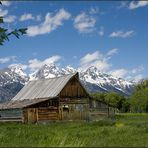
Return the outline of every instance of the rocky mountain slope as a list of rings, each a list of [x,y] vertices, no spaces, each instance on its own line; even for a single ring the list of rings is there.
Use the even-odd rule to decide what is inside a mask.
[[[28,75],[23,71],[21,67],[17,65],[1,70],[0,71],[0,101],[5,101],[10,99],[29,81],[41,79],[45,79],[49,78],[58,77],[67,74],[73,73],[78,71],[79,72],[79,76],[82,83],[86,88],[89,92],[96,92],[100,91],[107,92],[113,91],[124,95],[130,95],[133,89],[134,85],[134,83],[126,81],[120,78],[118,78],[108,74],[100,72],[97,68],[93,66],[84,71],[81,71],[77,70],[70,66],[64,67],[66,68],[61,68],[61,69],[54,64],[46,65],[46,64],[43,66],[38,70]]]
[[[6,68],[7,69],[0,70],[0,102],[3,101],[1,102],[8,100],[9,100],[16,95],[16,94],[25,84],[28,80],[28,79],[27,75],[25,78],[23,75],[23,77],[19,74],[21,73],[15,73],[14,69]]]

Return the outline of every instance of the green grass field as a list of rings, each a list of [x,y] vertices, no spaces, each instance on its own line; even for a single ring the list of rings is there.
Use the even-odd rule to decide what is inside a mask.
[[[44,124],[34,124],[26,125],[19,123],[0,123],[0,147],[8,146],[9,147],[13,146],[21,147],[19,146],[26,147],[32,147],[30,146],[39,147],[48,147],[52,146],[55,147],[59,146],[64,147],[62,146],[84,147],[82,146],[89,147],[105,147],[109,146],[128,147],[148,147],[148,114],[120,114],[116,115],[115,119],[107,119],[95,122],[60,122]]]

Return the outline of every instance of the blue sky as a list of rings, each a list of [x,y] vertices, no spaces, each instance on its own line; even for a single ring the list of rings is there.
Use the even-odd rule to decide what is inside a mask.
[[[25,1],[17,2],[18,1],[10,2],[5,1],[0,9],[0,15],[4,16],[5,25],[4,26],[10,30],[14,28],[24,27],[28,28],[27,34],[21,37],[18,41],[15,37],[11,37],[9,42],[5,42],[4,46],[0,46],[0,69],[15,64],[19,64],[28,72],[33,72],[45,64],[55,63],[61,67],[68,65],[84,70],[91,66],[96,66],[101,71],[109,73],[119,77],[122,77],[128,79],[136,79],[147,78],[148,74],[148,1],[118,1],[106,2],[101,1],[85,2],[81,1],[69,2],[65,1],[61,2],[46,1],[30,2]]]

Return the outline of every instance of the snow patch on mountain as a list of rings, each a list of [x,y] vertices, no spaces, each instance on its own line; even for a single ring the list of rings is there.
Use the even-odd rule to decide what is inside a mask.
[[[54,64],[53,63],[48,65],[47,64],[43,65],[40,69],[33,73],[29,75],[29,79],[30,81],[34,80],[43,79],[52,78],[56,77],[61,76],[61,72],[58,67]]]
[[[1,70],[0,71],[0,101],[3,100],[7,100],[11,98],[15,95],[16,95],[19,90],[26,84],[30,81],[34,80],[52,78],[62,76],[68,74],[74,73],[78,71],[80,80],[85,87],[89,92],[98,92],[102,91],[105,92],[109,92],[113,91],[124,95],[130,95],[135,85],[135,83],[124,80],[125,79],[115,77],[110,74],[107,74],[100,71],[95,67],[93,66],[89,67],[88,69],[84,71],[80,71],[76,69],[69,65],[64,68],[60,68],[56,66],[56,65],[52,63],[53,64],[46,64],[36,71],[27,75],[23,70],[20,65],[14,65],[8,68]]]
[[[133,88],[134,84],[130,82],[124,80],[120,78],[115,77],[109,74],[103,73],[93,66],[91,66],[85,71],[79,71],[79,75],[80,79],[87,89],[91,92],[97,92],[100,90],[102,90],[106,92],[114,91],[120,93],[122,93],[128,95],[131,93],[131,88]],[[69,65],[64,68],[60,69],[54,64],[51,65],[46,65],[42,66],[39,70],[34,73],[30,75],[30,80],[46,79],[49,78],[57,77],[68,74],[77,72],[79,70],[75,69]],[[90,85],[95,85],[95,91],[94,88]],[[98,86],[98,90],[97,88]]]

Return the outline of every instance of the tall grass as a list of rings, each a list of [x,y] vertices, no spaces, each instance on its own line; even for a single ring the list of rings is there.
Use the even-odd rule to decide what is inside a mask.
[[[78,147],[82,146],[89,147],[99,147],[99,146],[103,147],[112,146],[112,147],[117,146],[125,147],[129,146],[140,147],[148,147],[148,115],[144,116],[135,115],[131,116],[127,115],[117,115],[115,119],[109,119],[103,120],[96,122],[59,122],[44,124],[30,124],[28,125],[16,123],[0,123],[0,147],[6,146],[11,147],[17,146],[18,147],[32,147],[30,146],[39,147],[60,147],[67,146]]]

